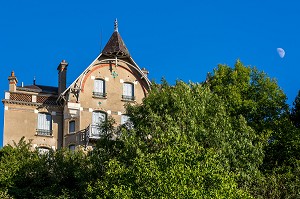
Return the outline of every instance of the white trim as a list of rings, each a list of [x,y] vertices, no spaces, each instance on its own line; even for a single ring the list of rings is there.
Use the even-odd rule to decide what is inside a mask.
[[[34,111],[34,113],[38,113],[39,112],[36,108]]]
[[[10,93],[9,92],[5,92],[5,99],[8,100],[10,99]]]
[[[89,112],[93,112],[93,109],[91,108],[89,108]]]
[[[122,112],[118,111],[118,115],[122,115]]]
[[[109,78],[107,77],[103,78],[106,80],[104,81],[109,81]]]
[[[111,110],[107,110],[107,114],[111,114]]]
[[[8,106],[5,106],[5,110],[8,110]]]
[[[120,79],[120,83],[124,83],[124,80],[122,79]]]
[[[91,76],[91,79],[94,80],[95,78],[95,76]]]

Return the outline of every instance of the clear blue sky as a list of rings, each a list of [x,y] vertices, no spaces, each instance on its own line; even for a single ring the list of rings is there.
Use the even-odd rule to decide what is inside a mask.
[[[289,105],[292,103],[300,87],[300,65],[298,59],[300,55],[300,0],[253,0],[249,1],[235,0],[215,0],[165,1],[161,0],[143,1],[107,1],[91,0],[87,1],[63,0],[42,1],[38,0],[0,1],[0,78],[0,91],[4,99],[4,91],[9,89],[7,78],[13,69],[18,79],[26,85],[31,84],[35,75],[37,84],[57,86],[57,66],[62,59],[66,59],[69,63],[67,83],[70,84],[96,57],[107,42],[113,31],[113,22],[116,17],[119,22],[119,31],[133,58],[140,67],[145,67],[150,71],[149,78],[158,82],[163,76],[172,84],[177,78],[186,81],[200,82],[204,80],[207,72],[210,72],[220,63],[232,66],[238,58],[246,65],[255,66],[277,80],[279,85],[287,95]],[[278,47],[285,49],[286,55],[282,60],[276,52]],[[0,110],[0,135],[3,128],[3,104]]]

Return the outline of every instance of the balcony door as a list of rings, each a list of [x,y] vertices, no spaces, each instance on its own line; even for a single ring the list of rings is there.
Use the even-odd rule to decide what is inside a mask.
[[[94,138],[100,137],[100,126],[106,119],[106,113],[98,111],[94,111],[92,115],[92,119],[91,132],[91,137],[96,137]]]

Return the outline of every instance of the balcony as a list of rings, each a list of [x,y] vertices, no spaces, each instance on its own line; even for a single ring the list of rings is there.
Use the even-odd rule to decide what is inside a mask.
[[[122,100],[127,101],[134,101],[135,100],[135,96],[131,95],[122,95]]]
[[[101,136],[100,130],[100,126],[96,124],[91,124],[88,129],[87,135],[88,135],[90,139],[99,139]]]
[[[36,135],[43,136],[52,136],[52,130],[40,129],[36,129]]]
[[[93,93],[93,97],[98,98],[106,98],[107,94],[108,93],[98,92],[93,92],[92,95]]]

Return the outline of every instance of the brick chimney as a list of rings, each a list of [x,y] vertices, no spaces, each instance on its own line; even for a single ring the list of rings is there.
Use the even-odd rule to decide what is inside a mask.
[[[64,60],[63,59],[57,68],[58,72],[58,95],[60,95],[66,88],[66,75],[68,63]]]
[[[9,83],[9,91],[12,92],[16,92],[17,83],[18,81],[16,76],[15,75],[14,71],[12,71],[11,74],[12,75],[8,77]]]

